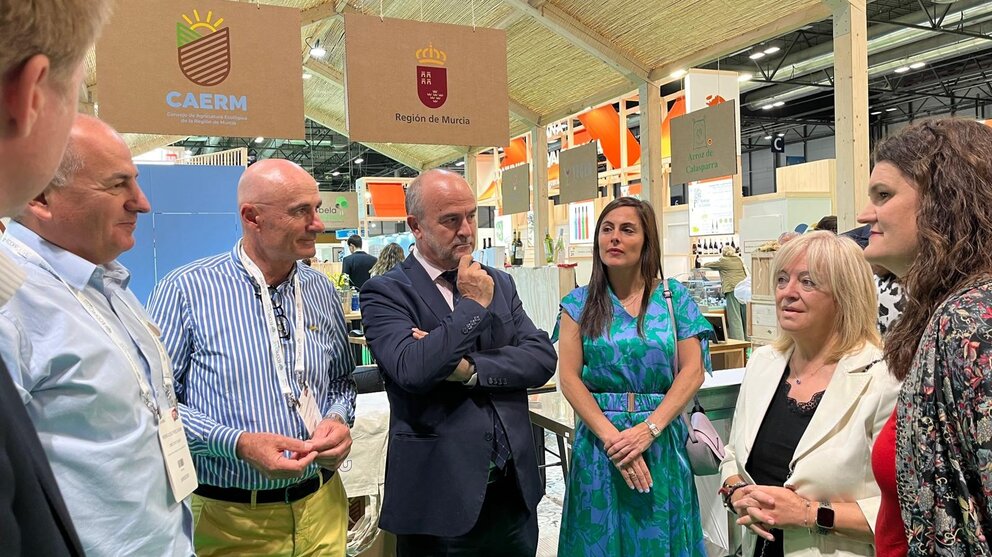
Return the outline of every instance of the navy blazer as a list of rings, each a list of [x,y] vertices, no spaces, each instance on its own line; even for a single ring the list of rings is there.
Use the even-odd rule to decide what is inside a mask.
[[[4,363],[0,361],[0,554],[9,555],[80,556],[84,554],[38,436]]]
[[[464,297],[452,311],[419,261],[413,255],[384,275],[370,279],[363,288],[360,300],[367,341],[384,375],[390,407],[390,435],[387,453],[384,495],[380,523],[383,528],[396,534],[418,534],[455,537],[467,533],[476,523],[485,497],[494,423],[488,406],[493,405],[508,435],[515,470],[526,505],[534,513],[543,494],[529,414],[526,388],[544,385],[553,374],[558,358],[546,332],[537,328],[524,311],[510,275],[484,266],[494,281],[494,297],[488,308]],[[465,355],[475,363],[478,383],[473,387],[445,380]],[[416,341],[410,332],[413,327],[429,332],[428,337]]]

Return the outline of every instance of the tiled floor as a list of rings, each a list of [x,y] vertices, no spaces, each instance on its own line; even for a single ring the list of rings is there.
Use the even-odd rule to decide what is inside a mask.
[[[546,494],[539,504],[538,509],[539,543],[537,557],[557,557],[558,536],[561,520],[565,489],[565,484],[560,465],[546,468],[547,476]],[[555,446],[556,440],[553,434],[547,433],[545,439],[546,446]],[[548,455],[546,456],[553,461],[555,457]]]

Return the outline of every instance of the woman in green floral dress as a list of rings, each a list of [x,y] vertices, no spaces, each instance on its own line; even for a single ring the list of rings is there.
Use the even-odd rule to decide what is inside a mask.
[[[563,393],[578,414],[559,544],[560,556],[705,556],[698,500],[684,447],[687,431],[678,414],[701,386],[708,361],[707,341],[713,331],[684,287],[670,279],[666,284],[672,293],[679,346],[680,372],[674,382],[672,368],[675,338],[661,280],[660,245],[654,211],[648,203],[632,198],[620,198],[607,205],[597,222],[591,282],[563,298],[560,322],[560,381]]]

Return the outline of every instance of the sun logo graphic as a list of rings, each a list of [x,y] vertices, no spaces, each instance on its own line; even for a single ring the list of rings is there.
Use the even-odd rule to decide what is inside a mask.
[[[193,19],[186,14],[182,15],[184,22],[178,22],[176,26],[179,66],[184,76],[196,85],[205,86],[214,86],[223,82],[229,75],[231,66],[230,51],[230,36],[228,28],[220,28],[223,23],[223,17],[213,21],[213,11],[208,11],[204,21],[197,10],[193,10]]]
[[[447,59],[445,52],[435,48],[430,43],[427,48],[417,49],[415,55],[418,61],[417,72],[417,87],[419,99],[427,108],[437,109],[445,103],[447,96],[447,85],[445,64]]]

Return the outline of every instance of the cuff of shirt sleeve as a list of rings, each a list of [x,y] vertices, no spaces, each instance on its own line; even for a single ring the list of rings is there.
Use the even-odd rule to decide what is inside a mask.
[[[349,427],[354,426],[354,417],[348,412],[348,408],[342,404],[334,404],[329,411],[325,414],[324,418],[331,418],[334,413],[343,418]]]
[[[242,431],[242,430],[220,425],[210,431],[207,438],[208,444],[208,450],[211,455],[231,459],[237,459],[237,443]]]

